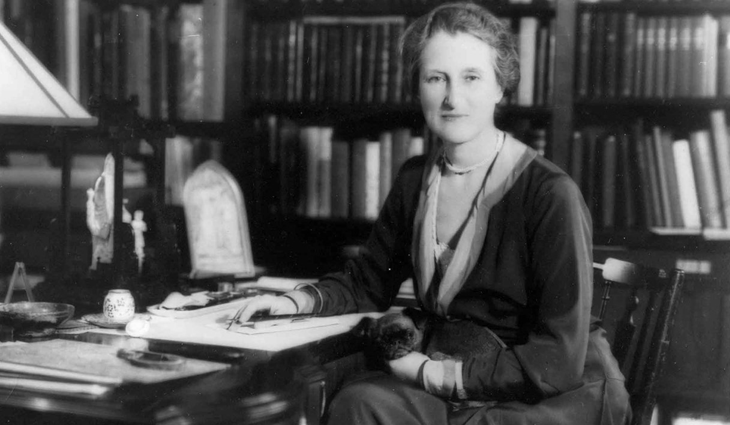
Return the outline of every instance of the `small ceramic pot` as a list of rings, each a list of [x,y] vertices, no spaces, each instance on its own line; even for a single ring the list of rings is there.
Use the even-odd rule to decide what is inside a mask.
[[[123,289],[114,289],[108,291],[103,304],[103,315],[109,320],[113,322],[118,322],[122,323],[130,321],[134,317],[135,311],[135,302],[133,297],[129,290]]]

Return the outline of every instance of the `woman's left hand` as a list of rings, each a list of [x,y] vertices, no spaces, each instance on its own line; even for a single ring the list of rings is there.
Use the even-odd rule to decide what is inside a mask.
[[[398,359],[389,361],[388,364],[393,375],[404,381],[414,383],[418,383],[418,379],[419,369],[424,362],[430,360],[429,357],[422,353],[418,352],[412,352]]]

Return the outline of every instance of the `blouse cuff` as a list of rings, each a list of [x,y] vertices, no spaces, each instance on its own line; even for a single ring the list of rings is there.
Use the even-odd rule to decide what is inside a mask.
[[[423,377],[424,389],[431,394],[450,399],[456,386],[456,362],[452,360],[445,360],[443,361],[427,361],[423,369]]]
[[[311,294],[305,291],[299,290],[295,290],[286,293],[283,295],[293,300],[296,305],[297,305],[298,309],[297,313],[306,314],[313,313],[315,306],[315,301]]]
[[[299,312],[306,313],[313,313],[317,315],[321,314],[324,304],[324,300],[321,292],[314,284],[310,283],[304,283],[296,286],[294,292],[302,292],[306,294],[310,297],[312,301],[312,305],[311,310],[302,310]]]

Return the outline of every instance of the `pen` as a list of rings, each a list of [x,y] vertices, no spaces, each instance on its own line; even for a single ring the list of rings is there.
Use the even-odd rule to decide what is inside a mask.
[[[230,319],[230,324],[235,323],[239,326],[258,327],[257,324],[261,324],[261,326],[272,326],[284,323],[288,323],[309,318],[314,317],[314,314],[284,314],[282,315],[254,315],[246,322],[237,322],[237,319]]]

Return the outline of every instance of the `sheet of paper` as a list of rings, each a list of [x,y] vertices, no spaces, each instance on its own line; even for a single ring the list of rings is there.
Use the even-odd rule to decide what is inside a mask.
[[[144,338],[201,344],[270,351],[279,351],[303,345],[329,337],[350,331],[366,316],[375,318],[380,317],[384,313],[367,313],[336,316],[338,323],[291,332],[273,332],[257,334],[246,334],[224,330],[224,325],[238,311],[234,308],[205,315],[182,319],[177,319],[155,316],[151,318],[149,331],[143,335]],[[89,332],[121,335],[125,335],[124,330],[108,329],[97,329]]]

